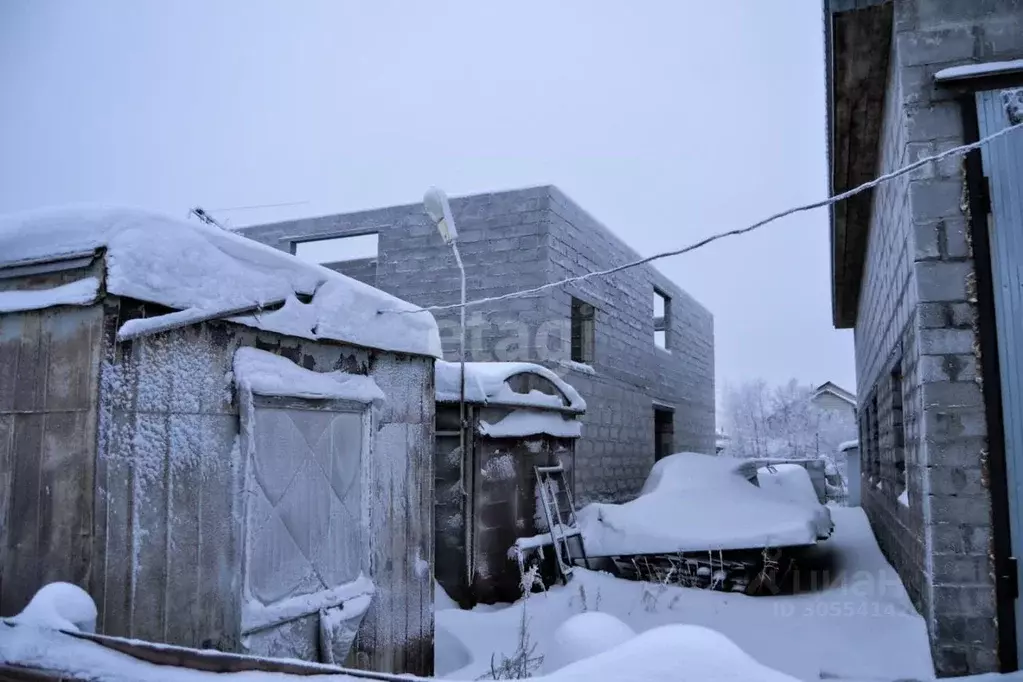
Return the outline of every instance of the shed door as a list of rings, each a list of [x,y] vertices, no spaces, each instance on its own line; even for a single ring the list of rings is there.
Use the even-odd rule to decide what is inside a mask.
[[[246,602],[242,628],[250,653],[311,659],[320,658],[318,631],[319,610],[339,606],[343,597],[355,597],[361,571],[368,572],[368,550],[364,535],[362,467],[368,444],[369,418],[364,406],[338,401],[323,401],[255,396],[251,408],[243,409],[243,453],[248,461],[246,550],[244,583]],[[351,584],[351,594],[338,596],[336,588]]]
[[[1023,276],[1020,271],[1023,266],[1023,135],[1015,131],[981,147],[984,173],[988,179],[991,195],[991,214],[988,221],[1003,408],[1004,433],[1012,551],[1014,556],[1023,558],[1023,517],[1020,512],[1023,501]],[[1020,121],[1023,114],[1023,89],[978,92],[977,101],[980,136],[985,137]],[[1023,609],[1016,599],[1017,649],[1023,652]]]

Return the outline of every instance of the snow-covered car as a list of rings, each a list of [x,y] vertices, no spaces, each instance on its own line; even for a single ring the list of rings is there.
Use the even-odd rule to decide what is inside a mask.
[[[676,453],[656,462],[637,499],[622,504],[594,503],[583,508],[576,514],[588,558],[608,558],[621,576],[635,579],[670,581],[692,586],[761,592],[762,580],[780,578],[788,566],[779,553],[783,549],[817,544],[825,526],[830,526],[830,514],[824,521],[820,506],[791,500],[777,490],[761,488],[755,462],[693,453]]]
[[[757,472],[759,487],[781,501],[803,506],[813,511],[816,521],[818,540],[827,539],[832,534],[834,527],[830,510],[826,505],[821,504],[808,472],[803,466],[795,463],[778,463],[760,467]]]

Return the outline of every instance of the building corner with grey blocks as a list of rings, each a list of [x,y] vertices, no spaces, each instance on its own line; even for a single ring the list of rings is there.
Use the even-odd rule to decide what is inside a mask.
[[[583,432],[576,451],[576,501],[625,501],[638,493],[656,458],[678,451],[715,453],[714,320],[709,310],[648,264],[544,290],[532,295],[473,305],[467,309],[467,361],[528,361],[548,366],[572,384],[587,401]],[[553,185],[453,198],[451,204],[467,278],[468,301],[500,296],[636,261],[641,256]],[[248,227],[237,232],[272,247],[322,262],[326,266],[420,306],[457,306],[460,300],[459,271],[452,253],[419,202],[405,205]],[[433,312],[441,331],[445,359],[459,359],[458,307]]]

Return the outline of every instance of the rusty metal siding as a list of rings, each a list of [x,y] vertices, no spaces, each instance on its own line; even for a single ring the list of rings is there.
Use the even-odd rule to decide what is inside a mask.
[[[49,581],[68,581],[90,590],[101,569],[96,566],[92,543],[94,461],[97,423],[97,393],[102,306],[68,307],[0,315],[0,614],[13,614],[22,609],[37,589]],[[49,279],[48,286],[57,286],[72,275],[63,275]],[[34,288],[44,288],[46,277],[36,277]],[[13,287],[18,282],[9,280],[5,284]]]

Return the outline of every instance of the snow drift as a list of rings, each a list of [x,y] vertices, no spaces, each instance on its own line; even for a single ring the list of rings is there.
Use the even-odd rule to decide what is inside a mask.
[[[596,680],[614,680],[618,682],[648,682],[652,680],[678,682],[720,682],[740,680],[744,682],[795,682],[795,678],[762,665],[746,653],[727,637],[711,629],[693,625],[667,625],[652,629],[602,653],[579,661],[548,675],[535,679],[556,682],[592,682]]]
[[[19,614],[7,620],[10,624],[26,625],[71,631],[80,631],[91,633],[95,631],[98,612],[95,603],[87,592],[74,584],[62,582],[55,582],[43,586],[33,597],[28,604]]]
[[[599,654],[632,639],[635,635],[635,631],[613,615],[597,611],[588,611],[573,616],[560,625],[554,634],[554,646],[545,659],[544,663],[546,670],[554,670]]]
[[[593,503],[579,511],[578,518],[588,556],[617,556],[810,545],[816,543],[818,536],[817,510],[784,500],[752,484],[745,476],[743,461],[694,453],[677,453],[658,461],[654,466],[639,496],[635,500],[622,504]]]

